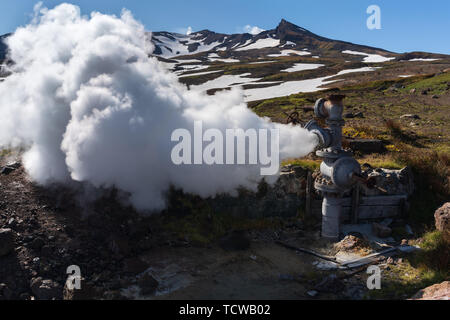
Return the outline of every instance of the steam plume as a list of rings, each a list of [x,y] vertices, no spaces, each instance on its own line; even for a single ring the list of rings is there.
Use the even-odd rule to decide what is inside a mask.
[[[69,4],[62,4],[52,9],[36,6],[34,19],[27,26],[21,27],[8,39],[9,57],[15,64],[11,67],[13,74],[0,83],[0,146],[27,146],[23,162],[30,177],[39,184],[82,182],[98,187],[115,187],[130,194],[130,201],[139,210],[165,208],[165,193],[171,185],[202,196],[212,196],[219,192],[231,192],[241,185],[253,190],[260,179],[258,166],[209,166],[205,165],[175,166],[170,159],[173,143],[170,139],[173,130],[179,128],[191,129],[195,120],[202,120],[204,128],[217,128],[223,131],[229,128],[280,128],[280,152],[282,157],[299,157],[311,152],[317,143],[315,137],[302,128],[272,123],[252,113],[243,101],[243,92],[237,89],[208,96],[203,93],[188,90],[155,58],[147,57],[154,50],[142,25],[134,19],[129,11],[124,10],[119,17],[94,12],[87,16],[81,16],[79,7]]]

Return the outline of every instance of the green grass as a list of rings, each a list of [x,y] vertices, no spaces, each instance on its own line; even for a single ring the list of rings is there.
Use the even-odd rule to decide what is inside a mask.
[[[447,84],[450,82],[450,73],[447,72],[442,74],[424,79],[410,84],[406,86],[404,90],[408,91],[412,89],[422,90],[429,89],[431,94],[443,94],[448,88]]]
[[[289,160],[285,160],[282,162],[282,166],[292,165],[296,166],[300,166],[306,169],[313,171],[319,168],[321,163],[321,160],[317,160],[299,159],[287,159]]]

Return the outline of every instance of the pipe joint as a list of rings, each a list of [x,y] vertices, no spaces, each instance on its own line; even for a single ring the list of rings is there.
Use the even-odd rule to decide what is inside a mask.
[[[328,148],[332,143],[332,134],[330,129],[320,127],[316,121],[315,120],[311,120],[306,124],[305,129],[317,135],[319,139],[319,147],[317,148]]]
[[[333,95],[328,98],[328,100],[323,98],[319,99],[316,103],[314,109],[315,115],[320,118],[324,118],[337,121],[342,120],[343,108],[342,100],[344,96],[337,95]]]

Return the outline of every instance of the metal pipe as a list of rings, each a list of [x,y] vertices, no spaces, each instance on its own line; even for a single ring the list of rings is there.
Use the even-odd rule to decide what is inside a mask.
[[[324,193],[324,199],[322,205],[322,237],[332,239],[338,239],[340,232],[340,219],[342,211],[342,198],[338,194],[332,193]]]
[[[320,141],[319,148],[323,148],[315,153],[324,159],[320,167],[321,174],[316,180],[315,185],[316,189],[322,192],[324,198],[322,206],[322,237],[337,240],[340,232],[340,220],[342,209],[342,196],[344,192],[348,190],[356,183],[360,176],[361,172],[361,168],[358,162],[352,157],[350,153],[342,149],[342,128],[346,122],[342,119],[343,109],[343,99],[346,97],[342,95],[332,95],[325,99],[320,99],[315,103],[314,112],[317,117],[326,119],[328,128],[322,128],[313,120],[308,123],[305,128],[318,136]]]

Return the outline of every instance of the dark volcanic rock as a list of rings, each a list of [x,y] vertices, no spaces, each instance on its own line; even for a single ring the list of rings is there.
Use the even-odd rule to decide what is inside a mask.
[[[57,283],[51,280],[45,280],[40,277],[31,279],[30,287],[33,293],[38,300],[43,300],[62,299],[62,290],[61,286]]]
[[[7,255],[14,250],[14,246],[15,236],[14,232],[10,229],[0,229],[0,257]]]
[[[7,166],[5,167],[3,167],[0,172],[0,173],[4,175],[8,175],[9,174],[15,170],[15,168]]]
[[[39,238],[35,238],[31,243],[31,247],[36,250],[41,250],[41,248],[45,245],[45,241],[43,239]]]

